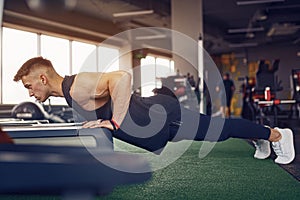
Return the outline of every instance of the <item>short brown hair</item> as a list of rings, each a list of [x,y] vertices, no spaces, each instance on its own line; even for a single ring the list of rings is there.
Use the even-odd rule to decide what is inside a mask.
[[[23,76],[26,76],[32,71],[30,70],[37,66],[43,66],[48,67],[53,69],[53,65],[52,65],[51,61],[48,60],[43,58],[44,57],[38,56],[40,57],[35,57],[30,59],[23,64],[14,77],[14,79],[13,80],[17,82],[17,81],[21,80]]]

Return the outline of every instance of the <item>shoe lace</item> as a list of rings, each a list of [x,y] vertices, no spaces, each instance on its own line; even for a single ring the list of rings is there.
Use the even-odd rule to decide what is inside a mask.
[[[283,155],[282,144],[281,146],[280,142],[274,142],[273,145],[273,149],[277,156],[282,156]]]
[[[254,145],[256,149],[257,150],[261,152],[266,151],[265,146],[266,145],[259,141],[253,141]]]
[[[257,143],[259,142],[253,141],[254,147],[255,145],[256,150],[260,150],[260,145]]]

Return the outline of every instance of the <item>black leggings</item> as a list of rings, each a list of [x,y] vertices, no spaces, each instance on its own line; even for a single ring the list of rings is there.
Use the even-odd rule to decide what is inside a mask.
[[[229,118],[230,119],[225,119],[218,117],[213,117],[206,115],[200,114],[196,112],[186,109],[182,109],[181,114],[182,124],[178,126],[178,123],[172,123],[170,126],[170,141],[190,140],[203,141],[210,141],[214,142],[219,141],[223,141],[229,138],[255,139],[263,139],[267,140],[270,135],[270,129],[263,126],[259,124],[254,123],[248,120],[239,118],[235,119]],[[199,124],[195,123],[195,120],[199,121]]]
[[[153,152],[161,149],[166,145],[168,141],[193,140],[200,141],[223,141],[231,137],[235,138],[254,139],[268,139],[270,135],[270,129],[247,120],[243,119],[232,119],[212,118],[209,116],[201,114],[196,111],[189,110],[180,106],[176,99],[172,97],[163,95],[158,95],[148,98],[144,98],[133,95],[130,104],[129,111],[126,116],[121,125],[121,128],[114,132],[113,136],[121,140],[131,144]],[[158,104],[163,106],[167,114],[167,118],[161,129],[155,130],[158,125],[164,120],[165,114],[158,109],[152,112],[153,123],[150,118],[149,111],[150,107],[155,104]],[[148,124],[153,124],[149,128]]]

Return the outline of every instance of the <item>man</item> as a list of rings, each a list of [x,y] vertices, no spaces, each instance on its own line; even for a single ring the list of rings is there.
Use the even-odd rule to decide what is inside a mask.
[[[223,141],[231,137],[240,138],[262,139],[270,141],[274,150],[277,154],[276,163],[285,164],[292,162],[295,156],[293,141],[293,134],[290,129],[268,128],[243,119],[226,119],[221,133],[217,138],[213,135],[206,135],[210,123],[211,117],[188,110],[180,107],[179,103],[175,96],[171,94],[157,94],[154,96],[146,98],[141,97],[135,94],[131,94],[131,77],[129,73],[121,71],[106,73],[83,72],[76,75],[63,77],[58,74],[53,67],[50,61],[40,57],[36,57],[25,62],[18,71],[14,78],[14,82],[21,80],[25,88],[27,88],[30,96],[34,96],[38,101],[43,102],[50,96],[60,97],[64,97],[70,106],[71,106],[87,120],[82,128],[95,128],[104,127],[112,130],[113,136],[127,142],[155,153],[159,153],[164,148],[168,141],[176,141],[184,139],[196,140]],[[259,158],[267,158],[270,154],[270,149],[265,147],[257,146],[256,154],[263,155]],[[191,129],[183,134],[178,134],[178,130],[182,127],[191,127],[194,122],[198,123],[197,129]]]
[[[220,111],[223,117],[230,117],[231,115],[231,101],[235,90],[235,86],[233,81],[230,78],[230,77],[229,73],[225,73],[223,76],[223,81],[219,83],[219,84],[216,89],[220,96],[221,103],[220,107]],[[220,84],[223,84],[224,86],[224,91],[221,91],[220,88],[221,88]]]

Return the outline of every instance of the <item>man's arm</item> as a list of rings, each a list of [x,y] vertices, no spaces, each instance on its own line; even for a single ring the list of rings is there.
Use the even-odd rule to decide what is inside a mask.
[[[116,126],[120,126],[123,121],[128,110],[130,100],[131,96],[131,75],[128,73],[124,71],[118,71],[116,72],[108,73],[107,75],[109,92],[113,102],[113,115],[112,119],[116,124]]]
[[[231,79],[231,88],[233,94],[235,90],[236,89],[233,81]]]
[[[76,81],[77,89],[72,91],[72,96],[84,109],[88,110],[92,110],[99,107],[103,106],[108,99],[111,98],[113,103],[113,115],[111,121],[107,120],[98,119],[98,120],[86,122],[83,126],[85,128],[90,128],[105,127],[110,129],[114,129],[111,122],[114,122],[115,129],[118,129],[125,117],[129,106],[129,102],[131,97],[131,75],[124,71],[114,71],[116,72],[102,73],[86,73],[84,72],[77,75]]]

